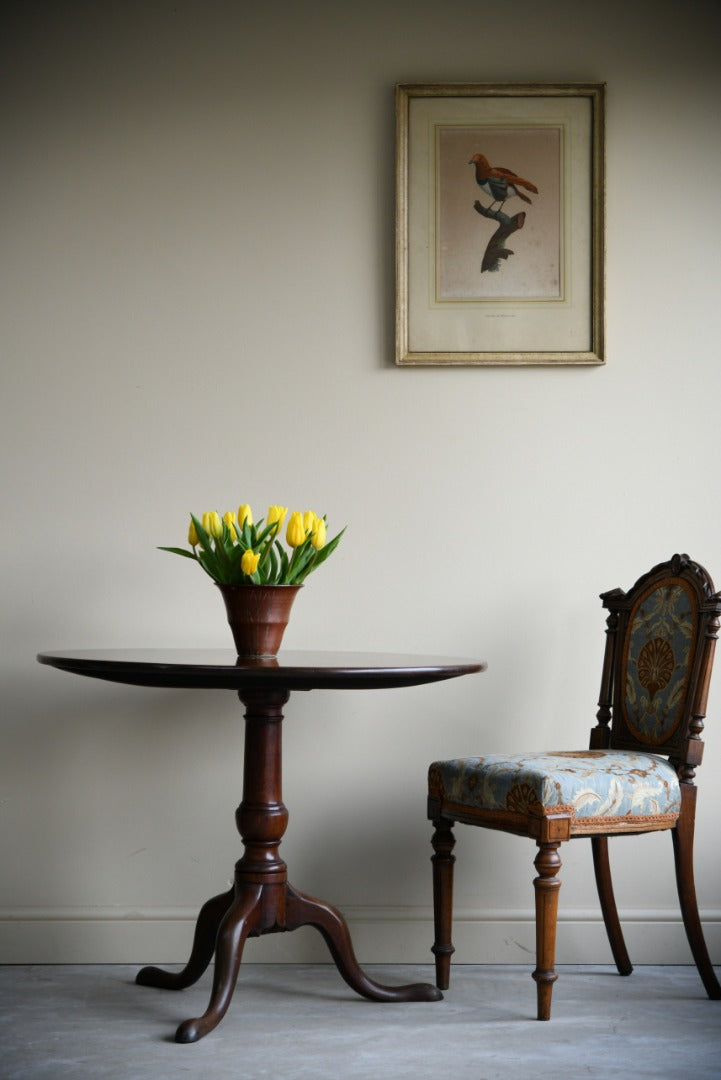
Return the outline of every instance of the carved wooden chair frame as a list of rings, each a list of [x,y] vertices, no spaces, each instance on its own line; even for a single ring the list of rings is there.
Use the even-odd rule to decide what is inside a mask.
[[[667,758],[678,776],[681,796],[679,814],[643,815],[614,819],[577,818],[572,806],[526,808],[520,811],[486,808],[452,800],[445,790],[438,762],[429,768],[428,816],[435,826],[433,865],[436,981],[439,989],[448,989],[453,948],[451,941],[454,846],[453,824],[460,822],[531,837],[539,848],[535,859],[536,967],[532,975],[537,985],[538,1020],[550,1019],[552,987],[558,976],[554,968],[561,843],[581,836],[590,837],[596,881],[605,926],[618,973],[628,976],[632,969],[619,920],[612,884],[608,851],[609,835],[669,830],[672,836],[677,885],[683,922],[696,965],[709,998],[721,999],[721,988],[710,961],[699,916],[693,873],[693,848],[697,789],[694,779],[703,754],[702,734],[721,606],[721,593],[716,593],[708,573],[686,555],[677,555],[644,574],[627,594],[618,588],[601,595],[604,607],[609,610],[597,724],[591,731],[590,750],[640,750]],[[694,619],[685,692],[671,728],[655,741],[640,736],[626,710],[626,667],[632,615],[642,599],[667,582],[681,584],[692,601]]]

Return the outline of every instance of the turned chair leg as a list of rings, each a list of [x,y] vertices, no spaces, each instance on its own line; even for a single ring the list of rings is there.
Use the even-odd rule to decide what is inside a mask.
[[[708,952],[699,915],[695,887],[693,860],[694,832],[695,828],[695,803],[696,791],[695,787],[682,785],[682,811],[675,827],[671,830],[673,843],[677,886],[680,904],[685,930],[695,963],[709,998],[713,1000],[721,999],[721,986],[715,974]]]
[[[604,836],[595,836],[591,838],[595,878],[604,922],[615,963],[620,975],[629,975],[634,970],[628,955],[618,915],[612,884],[608,851],[608,838]]]
[[[550,1020],[552,991],[554,984],[558,977],[554,967],[558,898],[558,893],[561,884],[556,875],[562,864],[558,850],[560,842],[542,842],[538,841],[539,850],[534,861],[538,874],[534,881],[536,917],[536,970],[531,974],[537,985],[537,1020]]]
[[[455,822],[440,818],[433,821],[435,829],[432,839],[434,854],[431,859],[433,866],[433,890],[435,942],[431,949],[435,956],[436,986],[441,990],[447,990],[449,985],[451,956],[455,951],[451,940],[453,893],[453,868],[456,859],[452,852],[456,842],[452,829]]]

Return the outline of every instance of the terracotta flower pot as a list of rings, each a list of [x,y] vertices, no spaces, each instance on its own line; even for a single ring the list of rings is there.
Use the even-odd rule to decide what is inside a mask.
[[[256,659],[274,658],[278,653],[289,618],[292,605],[301,585],[227,585],[217,583],[225,603],[228,619],[238,656]]]

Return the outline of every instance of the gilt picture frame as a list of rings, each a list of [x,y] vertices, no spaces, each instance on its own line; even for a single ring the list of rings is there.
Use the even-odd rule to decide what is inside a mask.
[[[454,366],[487,365],[604,365],[605,84],[398,84],[396,92],[396,365]]]

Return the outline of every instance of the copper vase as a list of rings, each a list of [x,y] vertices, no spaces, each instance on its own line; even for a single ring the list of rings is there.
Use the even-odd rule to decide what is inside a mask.
[[[231,585],[216,583],[223,597],[238,656],[253,659],[273,659],[278,653],[289,618],[292,605],[301,585]]]

